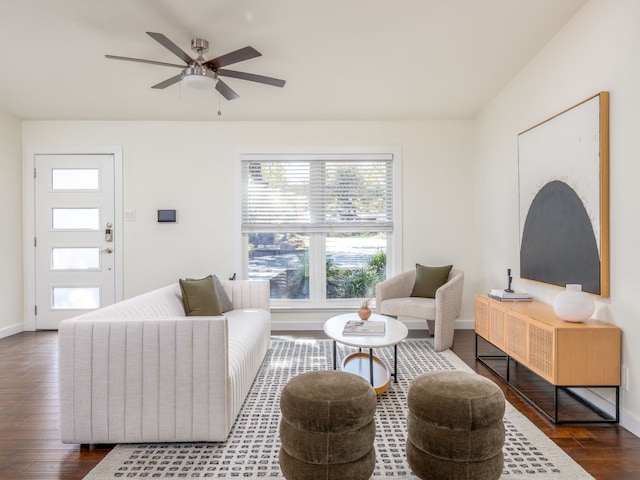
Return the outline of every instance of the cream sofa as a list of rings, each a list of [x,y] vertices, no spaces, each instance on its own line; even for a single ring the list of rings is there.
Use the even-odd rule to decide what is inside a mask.
[[[271,322],[268,281],[222,281],[234,309],[219,317],[186,317],[177,283],[62,322],[59,328],[59,389],[61,442],[85,444],[110,443],[225,441],[269,347]]]

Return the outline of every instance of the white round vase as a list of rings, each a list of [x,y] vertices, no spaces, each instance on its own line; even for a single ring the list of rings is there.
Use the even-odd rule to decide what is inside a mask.
[[[558,294],[553,301],[553,308],[557,316],[566,321],[575,322],[581,322],[589,319],[593,314],[595,310],[595,303],[591,296],[582,291],[582,285],[578,284],[567,284],[565,291]]]

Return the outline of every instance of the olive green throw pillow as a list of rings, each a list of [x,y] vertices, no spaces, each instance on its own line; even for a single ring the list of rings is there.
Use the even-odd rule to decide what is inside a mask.
[[[220,316],[222,314],[218,298],[214,284],[213,277],[210,275],[202,279],[180,279],[179,281],[182,294],[182,298],[185,310],[187,316]]]
[[[414,286],[411,295],[413,297],[435,298],[436,290],[447,282],[452,265],[437,267],[432,267],[416,264],[416,276]]]

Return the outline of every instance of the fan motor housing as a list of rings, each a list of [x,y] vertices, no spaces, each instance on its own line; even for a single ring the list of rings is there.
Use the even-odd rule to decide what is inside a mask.
[[[191,49],[196,52],[201,53],[206,53],[209,49],[209,43],[206,39],[195,38],[191,40]]]

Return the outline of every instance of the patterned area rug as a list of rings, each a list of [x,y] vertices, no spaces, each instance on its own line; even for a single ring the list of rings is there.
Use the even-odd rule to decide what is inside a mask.
[[[86,476],[85,480],[174,478],[179,479],[213,478],[218,479],[261,478],[283,479],[278,463],[279,441],[278,430],[280,418],[279,404],[280,392],[289,379],[306,371],[332,368],[332,342],[328,340],[309,340],[274,337],[269,351],[227,441],[223,443],[163,444],[118,445]],[[470,371],[469,367],[450,351],[435,352],[427,340],[408,339],[398,346],[398,383],[393,383],[390,389],[378,398],[376,417],[376,467],[372,479],[395,478],[416,479],[408,467],[405,455],[407,402],[406,394],[412,379],[421,373],[436,369]],[[593,478],[578,465],[508,402],[504,420],[506,431],[503,479],[537,478],[541,480],[564,479],[579,480]],[[390,366],[393,361],[393,348],[376,349],[376,354]],[[338,345],[339,360],[356,349]]]

